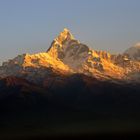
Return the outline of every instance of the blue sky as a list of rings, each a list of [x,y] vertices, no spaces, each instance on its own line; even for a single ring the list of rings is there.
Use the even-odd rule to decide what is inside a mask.
[[[15,57],[17,54],[28,53],[34,53],[42,51],[46,51],[52,41],[59,33],[65,26],[69,29],[77,39],[86,44],[90,47],[97,50],[106,50],[113,53],[118,52],[122,52],[134,44],[140,41],[140,0],[68,0],[6,0],[0,0],[0,62],[1,62],[7,59]]]

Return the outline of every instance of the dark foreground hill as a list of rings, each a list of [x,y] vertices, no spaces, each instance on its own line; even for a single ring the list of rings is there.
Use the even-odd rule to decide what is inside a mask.
[[[120,81],[114,83],[110,81],[100,81],[94,78],[79,74],[75,74],[70,76],[61,76],[49,77],[45,79],[43,86],[39,84],[34,84],[26,80],[20,78],[14,77],[7,77],[0,80],[0,135],[1,139],[7,138],[8,139],[14,139],[41,138],[58,138],[63,136],[67,137],[71,136],[79,138],[83,135],[88,136],[93,135],[91,136],[102,134],[119,134],[124,133],[128,134],[140,131],[140,84],[124,83]]]

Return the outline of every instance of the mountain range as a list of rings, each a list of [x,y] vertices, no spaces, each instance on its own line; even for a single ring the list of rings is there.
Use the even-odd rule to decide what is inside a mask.
[[[1,77],[12,76],[16,76],[24,78],[32,81],[37,82],[38,80],[42,82],[42,80],[50,74],[50,70],[51,72],[69,75],[77,73],[83,74],[88,76],[95,77],[98,79],[103,80],[122,80],[128,82],[134,81],[139,82],[140,63],[139,59],[140,53],[140,44],[137,44],[124,52],[123,54],[118,54],[114,55],[104,51],[97,51],[88,47],[87,45],[81,43],[73,37],[69,30],[65,28],[58,36],[58,37],[54,39],[49,49],[45,52],[29,55],[31,54],[26,54],[20,55],[12,59],[7,62],[4,62],[0,68],[0,75]]]
[[[18,137],[25,135],[36,136],[35,131],[39,137],[39,135],[48,136],[68,134],[74,134],[90,133],[96,132],[96,128],[98,134],[105,132],[109,133],[114,132],[125,132],[140,131],[140,110],[139,112],[140,104],[140,45],[139,43],[120,54],[113,54],[103,51],[97,51],[75,39],[68,29],[65,28],[53,41],[48,49],[43,52],[35,54],[25,54],[19,55],[13,59],[3,63],[0,67],[0,114],[1,112],[0,121],[0,129],[2,133],[1,136]],[[27,132],[30,127],[32,132]],[[73,132],[71,128],[75,128]],[[91,125],[89,129],[89,124]],[[17,136],[17,131],[19,135]]]

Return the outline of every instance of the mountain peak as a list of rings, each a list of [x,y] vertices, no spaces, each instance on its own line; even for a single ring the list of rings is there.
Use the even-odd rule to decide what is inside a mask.
[[[70,40],[74,39],[74,37],[71,33],[70,30],[69,30],[66,28],[65,27],[61,33],[60,31],[60,33],[55,40],[58,42],[62,44],[65,40]]]
[[[64,28],[63,31],[68,32],[70,32],[68,28]]]
[[[136,48],[140,48],[140,42],[139,42],[135,44],[134,47]]]
[[[129,55],[130,58],[136,60],[140,61],[140,42],[138,43],[137,43],[133,46],[126,50],[124,53],[125,54]]]
[[[60,34],[55,38],[51,44],[51,45],[47,51],[47,53],[51,56],[55,58],[62,58],[63,54],[64,55],[63,51],[68,47],[70,46],[69,44],[70,42],[75,40],[77,42],[79,42],[74,39],[74,37],[71,33],[70,30],[69,30],[66,28],[64,28],[62,32],[58,33]]]

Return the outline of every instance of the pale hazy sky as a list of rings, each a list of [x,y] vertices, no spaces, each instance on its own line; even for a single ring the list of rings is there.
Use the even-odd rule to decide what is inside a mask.
[[[46,51],[49,46],[51,42],[60,31],[65,27],[71,30],[74,36],[83,43],[87,44],[88,46],[98,50],[106,50],[112,52],[121,52],[125,50],[134,44],[140,41],[140,0],[0,0],[0,62],[1,62],[7,59],[15,57],[17,54],[28,53],[34,53],[42,51]]]

